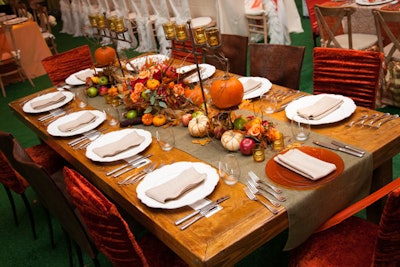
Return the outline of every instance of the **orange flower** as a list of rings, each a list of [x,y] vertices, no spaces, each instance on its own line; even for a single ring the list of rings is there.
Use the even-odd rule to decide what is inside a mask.
[[[138,76],[139,79],[144,79],[149,78],[151,74],[149,70],[144,70],[140,72]]]
[[[134,87],[134,89],[130,95],[130,100],[131,98],[132,102],[136,103],[139,99],[141,95],[142,91],[144,91],[146,89],[142,83],[136,83]]]
[[[255,125],[261,125],[262,121],[262,119],[258,117],[256,117],[254,118],[244,125],[246,130],[252,129],[251,128]]]
[[[262,124],[254,124],[250,127],[251,128],[247,130],[247,134],[252,136],[256,137],[263,133],[264,128],[260,125]]]
[[[184,95],[185,88],[181,85],[183,84],[177,84],[173,86],[173,92],[175,96],[179,96]]]

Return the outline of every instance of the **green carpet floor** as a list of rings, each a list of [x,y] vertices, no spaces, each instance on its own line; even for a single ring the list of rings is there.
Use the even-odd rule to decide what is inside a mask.
[[[62,232],[56,221],[54,220],[56,247],[51,250],[47,225],[42,207],[35,199],[35,193],[28,187],[27,194],[33,208],[38,236],[37,240],[33,239],[29,222],[26,211],[20,196],[14,194],[20,223],[18,227],[14,226],[10,205],[4,190],[0,187],[0,238],[1,242],[0,255],[0,266],[7,267],[25,267],[68,266],[68,256]],[[28,82],[13,84],[6,87],[7,95],[6,99],[0,96],[0,130],[12,132],[25,148],[39,142],[34,133],[14,117],[7,105],[10,101],[35,92],[41,89],[50,87],[51,83],[46,75],[33,80],[36,86],[32,88]],[[241,261],[235,266],[287,266],[288,255],[282,250],[288,233],[284,232]],[[312,54],[313,44],[311,36],[309,20],[305,18],[302,22],[305,33],[291,35],[293,45],[306,46],[306,52],[302,72],[300,90],[312,93]],[[56,41],[59,52],[88,43],[93,51],[99,46],[95,40],[81,37],[76,38],[58,32],[61,28],[61,23],[55,28]],[[394,158],[394,177],[400,177],[400,154]],[[99,255],[100,265],[105,267],[112,266],[104,255]],[[381,110],[387,112],[400,113],[400,109],[390,107]],[[93,266],[90,259],[85,256],[84,261],[87,266]],[[75,256],[74,262],[77,267],[77,260]],[[302,12],[301,7],[299,7],[300,15]],[[302,1],[296,0],[297,4]]]

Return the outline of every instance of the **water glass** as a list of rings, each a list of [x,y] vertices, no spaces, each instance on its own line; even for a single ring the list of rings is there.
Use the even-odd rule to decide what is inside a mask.
[[[88,98],[86,90],[86,88],[78,88],[75,93],[75,100],[79,108],[84,108],[86,107],[88,102]]]
[[[118,112],[117,107],[110,105],[111,106],[106,107],[105,111],[107,115],[107,119],[108,123],[110,126],[114,126],[118,124],[119,122],[119,116]]]
[[[163,151],[171,151],[175,144],[175,140],[174,133],[173,129],[169,127],[170,128],[160,128],[160,129],[156,131],[156,138],[158,143],[160,147]]]
[[[271,95],[262,95],[261,98],[261,107],[263,112],[267,114],[271,114],[274,113],[277,108],[277,100],[275,96]]]
[[[310,134],[310,124],[309,124],[307,119],[303,118],[302,121],[295,121],[293,118],[291,121],[291,130],[294,138],[298,141],[306,141],[308,138]]]
[[[219,161],[218,165],[219,175],[224,182],[229,185],[233,185],[237,183],[239,181],[240,175],[240,168],[239,163],[236,156],[233,154],[225,154]]]

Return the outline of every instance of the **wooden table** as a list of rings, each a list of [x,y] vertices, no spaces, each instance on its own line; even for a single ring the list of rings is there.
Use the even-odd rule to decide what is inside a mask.
[[[24,98],[9,104],[17,117],[29,127],[43,140],[56,150],[65,158],[79,171],[114,201],[122,207],[166,244],[182,258],[192,266],[231,266],[283,231],[288,228],[288,218],[285,208],[279,208],[279,214],[274,216],[259,203],[248,200],[243,191],[244,184],[239,183],[233,186],[228,186],[220,181],[215,190],[208,198],[214,200],[224,195],[230,194],[231,198],[220,205],[224,208],[208,219],[201,220],[183,232],[174,225],[174,221],[189,213],[192,208],[186,207],[170,210],[152,209],[141,203],[135,193],[136,185],[121,187],[116,181],[104,174],[122,163],[95,163],[86,158],[83,151],[71,149],[67,143],[75,137],[59,138],[50,136],[37,119],[40,115],[25,114],[19,104]],[[395,120],[387,123],[378,131],[355,128],[346,128],[345,123],[364,114],[369,114],[377,112],[364,108],[358,108],[351,117],[340,122],[328,125],[313,127],[315,131],[367,150],[373,154],[374,170],[374,187],[378,187],[392,179],[392,157],[400,152],[400,120]],[[168,153],[163,153],[155,142],[149,146],[147,152],[153,154],[152,161],[163,161],[170,162],[171,156],[176,161],[199,161],[196,158],[183,151],[175,149]],[[283,121],[287,121],[284,111],[271,115]],[[282,87],[274,85],[271,90],[278,90]],[[76,108],[75,103],[69,104]]]

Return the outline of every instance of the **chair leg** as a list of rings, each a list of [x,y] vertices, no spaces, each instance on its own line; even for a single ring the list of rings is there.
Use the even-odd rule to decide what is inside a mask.
[[[83,257],[81,248],[74,242],[73,242],[75,247],[76,253],[77,251],[78,262],[80,267],[84,267],[83,261]]]
[[[1,76],[0,78],[0,86],[2,91],[3,97],[6,97],[6,93],[3,82]]]
[[[15,203],[10,189],[4,185],[3,185],[7,194],[12,210],[14,221],[16,226],[18,226],[19,222],[18,224],[18,219],[17,217]]]
[[[68,252],[69,258],[70,267],[73,267],[73,258],[72,251],[71,240],[68,233],[63,229],[62,228],[64,235],[64,237],[65,239]]]
[[[32,210],[28,200],[24,192],[21,196],[25,205],[28,215],[31,225],[33,236],[35,240],[37,239],[37,235],[35,225],[35,223]]]
[[[52,249],[56,248],[55,247],[54,234],[52,224],[51,216],[47,209],[45,207],[44,209],[46,214],[46,218],[48,223],[50,239],[50,241]]]

